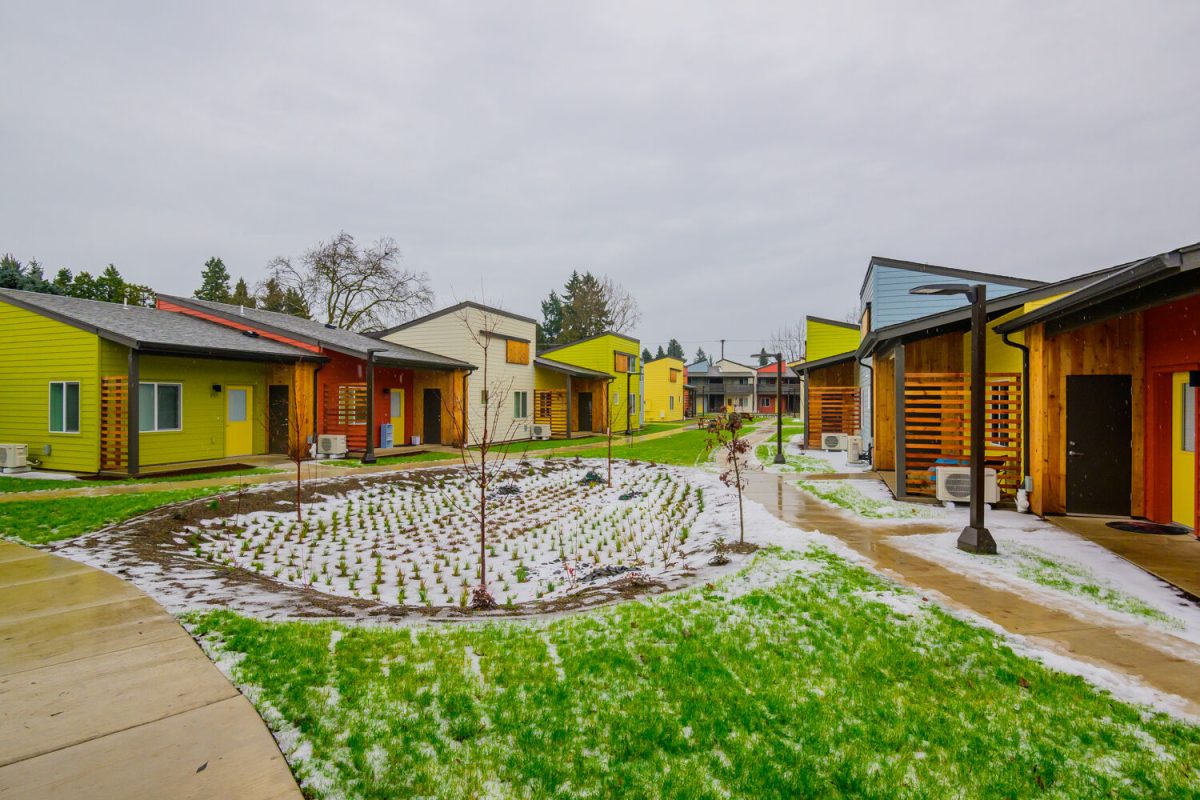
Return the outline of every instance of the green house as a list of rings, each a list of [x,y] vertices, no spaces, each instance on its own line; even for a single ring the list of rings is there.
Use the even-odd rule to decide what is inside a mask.
[[[273,387],[293,386],[301,373],[309,375],[321,356],[294,346],[167,311],[5,289],[0,290],[0,444],[25,444],[44,469],[84,473],[138,474],[141,468],[285,452],[289,420],[276,418],[280,410],[268,407]]]

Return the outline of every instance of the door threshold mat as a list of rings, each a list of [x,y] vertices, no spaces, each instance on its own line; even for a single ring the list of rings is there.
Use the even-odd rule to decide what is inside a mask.
[[[1143,534],[1164,535],[1182,535],[1192,533],[1191,529],[1181,525],[1171,524],[1163,524],[1146,521],[1134,521],[1120,520],[1108,522],[1107,526],[1113,529]]]

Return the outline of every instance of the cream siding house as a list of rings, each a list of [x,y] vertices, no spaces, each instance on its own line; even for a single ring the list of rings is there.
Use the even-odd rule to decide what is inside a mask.
[[[534,409],[535,372],[533,351],[536,334],[536,320],[496,308],[466,301],[375,334],[377,338],[467,361],[478,368],[467,377],[467,441],[476,445],[481,438],[486,415],[491,441],[523,440],[530,438]],[[484,341],[489,342],[485,354]]]

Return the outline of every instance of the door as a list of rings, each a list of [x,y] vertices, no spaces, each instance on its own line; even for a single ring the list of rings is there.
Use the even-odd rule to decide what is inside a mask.
[[[1132,381],[1129,375],[1067,375],[1066,476],[1066,512],[1112,516],[1129,516],[1131,507],[1132,457]]]
[[[1174,373],[1172,380],[1172,412],[1171,481],[1172,511],[1171,518],[1173,522],[1192,528],[1195,523],[1196,433],[1196,388],[1189,385],[1189,372]]]
[[[393,426],[393,446],[406,446],[410,442],[405,438],[404,417],[404,389],[390,389],[390,421]]]
[[[578,394],[578,427],[580,431],[585,431],[589,432],[593,431],[592,393],[588,392],[582,392]]]
[[[290,399],[290,388],[286,385],[269,385],[268,390],[268,412],[269,452],[275,454],[288,454]]]
[[[441,444],[441,429],[442,411],[441,390],[426,388],[423,395],[423,443],[428,444]]]
[[[226,457],[249,455],[253,450],[253,423],[251,418],[253,406],[253,386],[226,386],[225,453]]]

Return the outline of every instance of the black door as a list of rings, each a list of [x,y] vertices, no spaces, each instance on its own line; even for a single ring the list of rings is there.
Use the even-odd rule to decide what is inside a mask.
[[[1132,383],[1129,375],[1090,375],[1086,376],[1067,376],[1066,485],[1066,508],[1068,513],[1128,516],[1131,510],[1132,453]]]
[[[439,389],[433,389],[425,388],[423,396],[423,439],[425,444],[441,444],[441,430],[442,410],[441,393]]]
[[[288,446],[290,397],[289,385],[270,385],[268,395],[268,412],[269,452],[273,454],[288,454]]]
[[[578,426],[580,431],[593,431],[592,399],[592,393],[578,393]]]

